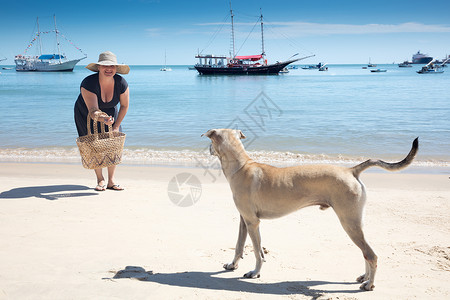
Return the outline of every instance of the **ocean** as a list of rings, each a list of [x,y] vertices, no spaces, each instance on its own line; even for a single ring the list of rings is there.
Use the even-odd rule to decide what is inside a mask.
[[[124,164],[196,166],[211,159],[207,153],[209,139],[200,136],[211,128],[234,128],[242,130],[247,137],[244,144],[252,157],[259,161],[280,165],[308,163],[329,163],[352,164],[368,158],[379,158],[389,161],[399,161],[409,152],[413,138],[419,137],[420,145],[419,154],[414,164],[419,167],[432,167],[448,171],[450,166],[450,69],[441,74],[417,74],[419,64],[409,68],[400,68],[395,64],[377,66],[388,71],[384,73],[373,73],[359,65],[330,65],[326,73],[315,70],[291,69],[289,73],[276,76],[203,76],[185,66],[172,66],[172,72],[160,72],[161,66],[131,66],[130,74],[124,75],[130,87],[130,107],[122,126],[127,135],[123,159]],[[19,161],[81,163],[76,143],[77,134],[73,118],[73,106],[78,95],[81,80],[92,73],[82,66],[76,66],[73,73],[39,73],[0,69],[0,161],[7,162]]]

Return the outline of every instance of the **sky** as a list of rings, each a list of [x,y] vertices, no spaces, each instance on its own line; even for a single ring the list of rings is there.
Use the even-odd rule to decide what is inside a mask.
[[[231,4],[234,12],[235,34],[235,50],[238,55],[261,54],[261,34],[258,19],[261,10],[263,15],[265,51],[269,63],[284,60],[299,52],[298,57],[316,55],[303,63],[367,63],[370,59],[372,63],[396,63],[411,59],[412,55],[419,51],[440,59],[450,54],[450,2],[446,0],[430,1],[402,0],[366,0],[351,1],[341,0],[234,0]],[[109,50],[116,54],[120,63],[135,65],[163,65],[166,55],[167,65],[191,65],[196,63],[195,55],[200,52],[204,54],[229,55],[231,42],[230,0],[134,0],[20,1],[0,0],[0,58],[7,58],[6,64],[13,64],[14,55],[22,54],[35,36],[35,24],[38,16],[41,31],[54,30],[53,15],[55,15],[58,29],[64,35],[60,43],[63,50],[70,57],[88,56],[80,65],[96,62],[99,53]],[[54,39],[45,41],[44,52],[55,52]],[[36,40],[26,54],[36,55],[38,49]],[[53,35],[47,34],[48,40]]]

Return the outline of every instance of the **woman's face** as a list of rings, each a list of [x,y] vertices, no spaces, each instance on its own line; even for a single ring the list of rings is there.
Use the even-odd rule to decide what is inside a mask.
[[[99,75],[100,74],[107,77],[111,77],[115,75],[116,73],[116,66],[114,65],[99,65],[98,67],[99,71]]]

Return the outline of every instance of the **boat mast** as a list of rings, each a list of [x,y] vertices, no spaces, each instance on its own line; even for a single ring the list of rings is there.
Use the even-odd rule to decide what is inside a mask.
[[[231,23],[231,37],[232,55],[233,60],[235,56],[235,44],[234,27],[234,21],[233,19],[234,17],[231,5],[231,1],[230,0],[230,5]]]
[[[42,54],[42,49],[41,34],[39,24],[39,17],[37,17],[37,27],[38,31],[39,45],[39,56],[43,55]]]
[[[263,60],[265,56],[264,41],[263,24],[263,17],[261,7],[260,9],[260,13],[261,29],[261,34],[262,48],[262,52]]]
[[[62,63],[61,60],[60,45],[58,37],[58,32],[56,24],[56,17],[55,15],[53,16],[54,18],[55,29],[56,39],[58,50],[59,62]]]

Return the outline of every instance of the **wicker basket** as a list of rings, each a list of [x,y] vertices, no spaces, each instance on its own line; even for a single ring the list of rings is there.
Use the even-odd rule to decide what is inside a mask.
[[[126,135],[124,133],[112,130],[112,126],[108,124],[108,132],[105,132],[105,127],[102,123],[100,134],[98,131],[97,124],[97,119],[94,119],[93,125],[94,133],[91,133],[91,118],[88,114],[87,121],[87,126],[88,134],[84,136],[78,137],[76,141],[80,152],[83,167],[89,169],[94,169],[103,168],[115,165],[120,164]]]

